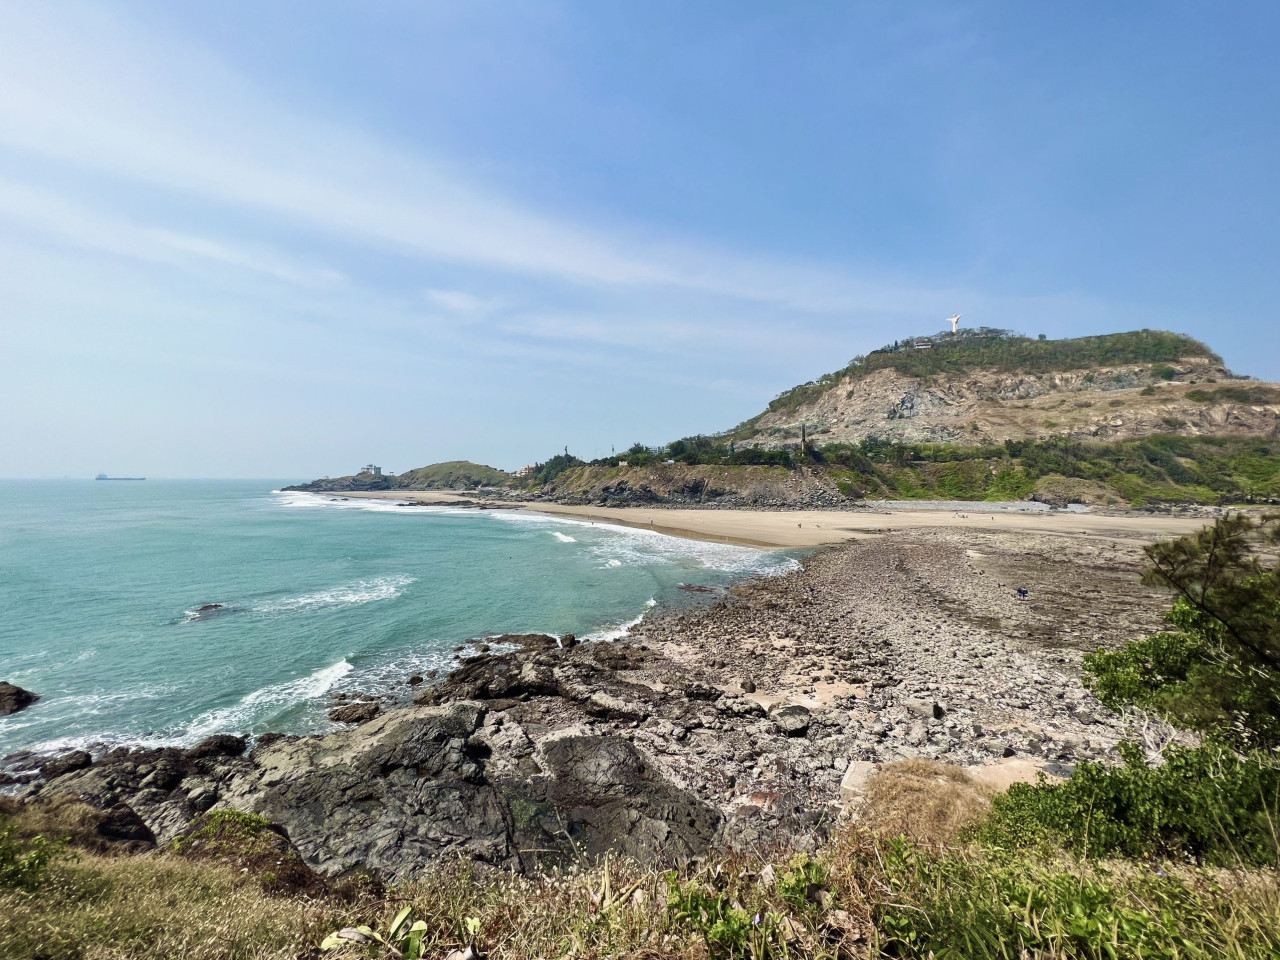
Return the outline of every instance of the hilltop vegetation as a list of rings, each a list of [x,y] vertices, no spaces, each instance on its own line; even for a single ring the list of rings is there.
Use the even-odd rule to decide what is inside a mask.
[[[1236,379],[1206,345],[1183,335],[1151,330],[1060,340],[1034,339],[1004,330],[982,329],[893,342],[830,374],[782,393],[761,413],[724,434],[691,436],[653,447],[638,442],[622,453],[587,462],[565,450],[518,476],[465,460],[436,464],[386,478],[363,474],[296,487],[316,492],[504,488],[513,494],[545,496],[577,502],[829,506],[861,498],[998,500],[1039,499],[1047,502],[1134,505],[1276,502],[1280,497],[1280,387]]]
[[[450,461],[430,465],[405,472],[399,475],[363,473],[335,478],[327,478],[284,488],[304,492],[342,492],[400,490],[472,490],[482,487],[502,486],[512,479],[511,475],[492,467],[467,461]]]
[[[819,496],[830,504],[849,499],[987,500],[996,501],[1035,499],[1058,505],[1073,503],[1125,505],[1265,503],[1280,500],[1280,457],[1276,457],[1276,442],[1247,437],[1183,437],[1160,435],[1111,443],[1087,443],[1066,438],[1006,442],[1000,445],[904,444],[872,440],[843,444],[809,444],[791,449],[738,448],[717,438],[689,437],[660,448],[633,447],[626,455],[565,464],[536,489],[549,495],[586,502],[730,502],[736,505]]]
[[[1033,339],[1006,330],[982,329],[895,342],[851,361],[846,367],[782,393],[768,405],[768,412],[796,410],[842,380],[864,378],[882,369],[893,369],[906,376],[921,378],[979,370],[1006,373],[1043,373],[1144,364],[1164,364],[1187,358],[1204,358],[1220,363],[1221,359],[1202,343],[1184,335],[1151,330],[1061,340]],[[916,340],[928,340],[927,350],[915,346]]]
[[[488,466],[467,461],[448,461],[410,470],[398,476],[398,488],[427,490],[438,489],[454,490],[503,485],[510,479],[510,475],[501,470]]]

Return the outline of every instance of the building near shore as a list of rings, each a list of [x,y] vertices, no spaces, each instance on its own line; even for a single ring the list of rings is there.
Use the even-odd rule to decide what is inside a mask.
[[[375,476],[383,476],[382,467],[370,464],[363,467],[359,472],[364,473],[371,474]]]

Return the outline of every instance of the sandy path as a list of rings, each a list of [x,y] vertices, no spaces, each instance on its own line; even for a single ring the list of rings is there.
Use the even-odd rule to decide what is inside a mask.
[[[894,531],[933,528],[957,528],[1069,535],[1134,536],[1152,540],[1194,532],[1206,523],[1204,519],[1145,515],[1033,514],[967,512],[960,516],[946,510],[842,511],[785,511],[719,510],[578,506],[536,502],[513,502],[502,506],[646,529],[670,535],[720,542],[769,547],[816,547]],[[332,494],[355,498],[387,499],[444,505],[470,499],[463,493],[427,491],[371,491]]]

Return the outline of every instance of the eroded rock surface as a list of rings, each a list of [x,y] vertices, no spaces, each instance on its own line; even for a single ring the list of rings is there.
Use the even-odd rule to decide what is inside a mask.
[[[166,844],[208,811],[231,808],[260,814],[281,827],[309,866],[332,878],[360,869],[407,880],[444,858],[461,856],[505,869],[527,870],[611,850],[653,864],[697,855],[722,842],[743,846],[786,836],[818,840],[858,787],[855,773],[892,760],[922,757],[970,767],[1013,757],[1038,769],[1063,772],[1080,760],[1108,757],[1127,730],[1079,684],[1081,654],[1157,630],[1167,600],[1139,583],[1140,541],[1093,536],[1011,535],[975,530],[929,530],[862,541],[812,555],[801,572],[738,586],[702,606],[656,613],[617,643],[570,643],[540,634],[489,640],[490,651],[470,657],[439,684],[397,687],[414,704],[390,704],[359,726],[319,736],[263,736],[247,755],[243,738],[218,736],[187,750],[112,751],[86,765],[84,757],[11,759],[7,767],[30,779],[43,761],[44,777],[18,788],[29,802],[86,802]]]

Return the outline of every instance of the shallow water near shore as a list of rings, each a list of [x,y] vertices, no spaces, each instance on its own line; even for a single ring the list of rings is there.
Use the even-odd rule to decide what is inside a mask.
[[[51,750],[98,744],[188,744],[213,733],[305,732],[326,729],[331,691],[380,692],[399,686],[413,673],[449,667],[462,642],[511,631],[616,635],[656,604],[688,602],[681,584],[723,586],[737,578],[786,572],[797,564],[788,554],[673,538],[641,530],[518,512],[422,507],[279,492],[280,481],[148,481],[136,483],[6,481],[0,484],[0,677],[42,695],[38,704],[0,721],[0,756],[21,749]]]

